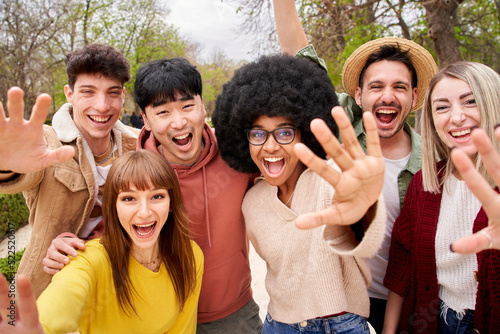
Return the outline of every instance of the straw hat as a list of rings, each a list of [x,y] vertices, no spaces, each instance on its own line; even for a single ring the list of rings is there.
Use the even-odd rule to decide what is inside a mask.
[[[353,97],[355,96],[355,90],[359,85],[359,77],[361,72],[364,67],[369,56],[376,51],[383,45],[398,45],[402,51],[409,50],[410,59],[415,69],[417,76],[417,100],[415,106],[411,109],[414,111],[422,106],[428,85],[433,76],[437,73],[438,69],[435,61],[430,53],[426,49],[414,42],[403,38],[389,37],[385,38],[381,38],[368,42],[364,44],[354,51],[346,61],[343,68],[342,75],[343,86],[348,94]]]

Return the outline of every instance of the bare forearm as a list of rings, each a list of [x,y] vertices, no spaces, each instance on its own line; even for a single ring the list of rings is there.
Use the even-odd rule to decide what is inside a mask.
[[[392,334],[397,332],[399,322],[404,298],[400,296],[396,293],[392,291],[389,291],[385,315],[384,322],[383,334]]]
[[[284,54],[295,55],[298,51],[308,45],[308,41],[297,12],[294,0],[273,0],[276,25],[281,49]]]

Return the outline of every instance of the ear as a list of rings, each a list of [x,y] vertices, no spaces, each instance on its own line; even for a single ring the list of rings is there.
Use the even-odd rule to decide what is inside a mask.
[[[207,115],[207,114],[204,104],[202,95],[201,97],[200,95],[202,107],[203,108],[204,116],[205,118]]]
[[[151,126],[147,117],[145,113],[146,112],[141,112],[141,114],[143,118],[144,123],[144,127],[145,127],[147,131],[152,131]]]
[[[361,95],[362,91],[361,87],[356,87],[355,90],[355,100],[357,104],[357,105],[361,106]]]
[[[413,87],[412,93],[412,97],[413,99],[412,104],[412,108],[414,107],[417,101],[418,96],[418,92],[416,86],[414,89]]]
[[[69,86],[70,85],[65,85],[64,88],[64,92],[68,103],[73,104],[73,92]]]

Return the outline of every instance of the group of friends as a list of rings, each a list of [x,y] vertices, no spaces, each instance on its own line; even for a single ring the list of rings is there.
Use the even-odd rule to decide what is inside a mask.
[[[30,211],[31,237],[19,267],[14,291],[3,278],[0,284],[0,333],[371,333],[494,333],[500,330],[500,197],[494,187],[500,183],[500,129],[500,75],[485,65],[460,61],[438,71],[434,58],[421,46],[403,38],[380,38],[360,46],[345,62],[342,77],[345,93],[337,93],[328,77],[326,65],[307,41],[293,0],[274,0],[275,18],[282,55],[264,56],[240,68],[217,97],[212,129],[205,121],[201,77],[196,67],[183,58],[154,60],[139,67],[133,92],[145,123],[140,131],[118,121],[125,96],[124,83],[130,79],[130,64],[116,49],[93,43],[65,56],[68,84],[63,88],[68,102],[54,114],[51,126],[44,125],[52,99],[46,94],[39,95],[28,121],[24,120],[23,90],[13,87],[8,91],[5,107],[0,104],[0,193],[23,193]],[[266,319],[259,318],[259,308],[252,296],[248,240],[267,264],[266,289],[270,298]],[[411,111],[422,108],[421,138],[406,121]],[[14,320],[10,308],[13,293],[17,299]]]

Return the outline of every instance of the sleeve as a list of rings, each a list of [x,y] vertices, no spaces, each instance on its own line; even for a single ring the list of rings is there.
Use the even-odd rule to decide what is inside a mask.
[[[317,55],[317,54],[312,44],[307,46],[301,49],[296,53],[295,57],[307,59],[317,64],[327,72],[328,72],[327,66],[325,61]]]
[[[88,298],[92,292],[93,287],[97,285],[95,275],[97,271],[92,264],[100,261],[92,261],[84,252],[80,252],[78,256],[71,259],[71,262],[53,277],[52,281],[40,296],[37,301],[37,305],[39,312],[39,319],[45,333],[65,333],[78,331],[79,323],[86,306]]]
[[[410,183],[406,194],[403,207],[400,214],[396,220],[392,232],[391,241],[388,264],[384,281],[385,287],[403,297],[407,296],[411,287],[412,278],[414,273],[414,263],[413,246],[415,239],[415,228],[417,208],[417,202],[419,193],[418,191],[419,181],[421,185],[421,178],[416,176],[422,174],[417,174]]]
[[[353,233],[346,233],[340,237],[336,232],[337,226],[324,226],[323,237],[332,250],[339,255],[344,256],[353,256],[365,258],[373,256],[378,250],[382,242],[385,230],[386,218],[385,203],[382,195],[380,195],[378,202],[369,209],[367,213],[367,219],[370,223],[364,234],[363,238],[360,242],[356,241]]]
[[[15,194],[36,187],[42,180],[44,175],[44,171],[39,171],[34,173],[24,174],[16,174],[11,178],[4,181],[0,181],[0,193],[9,194]]]
[[[204,259],[202,251],[196,243],[193,241],[191,242],[195,258],[197,274],[196,281],[196,286],[194,291],[188,298],[181,313],[180,312],[173,327],[169,331],[169,333],[196,333],[198,302],[201,288],[204,264]]]

